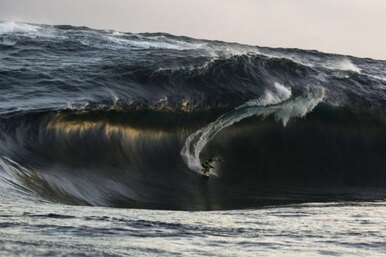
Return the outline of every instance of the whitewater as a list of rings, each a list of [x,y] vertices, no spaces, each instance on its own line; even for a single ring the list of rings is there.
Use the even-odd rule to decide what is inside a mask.
[[[385,256],[386,182],[386,61],[331,54],[310,50],[262,47],[192,38],[162,33],[131,33],[71,26],[0,22],[0,256],[125,256],[129,255],[246,256],[279,256],[285,255],[324,256]],[[203,179],[201,163],[211,157],[219,158],[209,179]]]

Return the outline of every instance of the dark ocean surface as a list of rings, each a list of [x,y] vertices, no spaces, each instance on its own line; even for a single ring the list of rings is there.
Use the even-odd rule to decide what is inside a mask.
[[[216,41],[201,40],[161,33],[135,34],[81,27],[41,25],[0,21],[0,255],[69,256],[181,255],[262,256],[300,255],[363,256],[386,256],[386,61],[329,54],[307,50],[259,47]],[[208,180],[203,177],[201,163],[211,157],[219,159]]]

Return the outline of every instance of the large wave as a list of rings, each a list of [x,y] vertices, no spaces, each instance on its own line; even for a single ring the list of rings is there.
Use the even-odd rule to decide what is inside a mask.
[[[275,49],[195,39],[164,34],[136,34],[97,30],[81,27],[40,25],[4,22],[0,24],[0,99],[0,168],[0,195],[10,199],[42,200],[70,204],[143,208],[199,210],[249,208],[263,205],[296,202],[385,198],[386,181],[386,111],[386,62],[293,49]],[[214,155],[225,161],[215,164],[216,168],[209,181],[201,177],[201,162]]]

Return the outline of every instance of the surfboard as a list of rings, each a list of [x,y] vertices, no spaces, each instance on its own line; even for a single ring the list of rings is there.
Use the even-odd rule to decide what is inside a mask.
[[[203,178],[208,179],[209,179],[210,174],[209,176],[209,174],[203,174],[205,173],[202,174]]]

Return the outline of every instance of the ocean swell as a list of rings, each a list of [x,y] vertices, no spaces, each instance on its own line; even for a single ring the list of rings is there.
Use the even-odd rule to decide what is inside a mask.
[[[356,200],[375,200],[385,198],[386,172],[386,114],[386,62],[293,49],[275,49],[180,37],[167,34],[138,34],[96,30],[83,27],[41,25],[0,22],[0,194],[9,200],[46,201],[68,204],[138,208],[193,210],[206,210],[252,208],[265,205],[315,201]],[[208,181],[201,176],[201,162],[213,155],[225,161],[216,163]]]

